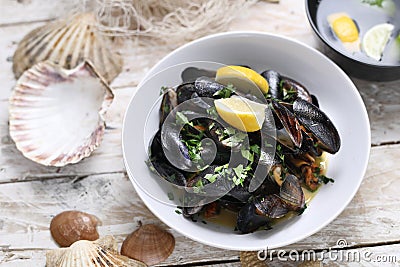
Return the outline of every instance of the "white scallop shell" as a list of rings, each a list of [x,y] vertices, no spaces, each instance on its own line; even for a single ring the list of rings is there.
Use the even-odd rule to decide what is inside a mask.
[[[19,79],[9,99],[9,124],[10,136],[15,142],[18,149],[22,152],[24,156],[38,163],[48,166],[63,166],[71,163],[75,163],[90,155],[99,145],[105,130],[105,124],[103,116],[113,99],[113,94],[104,79],[98,75],[91,63],[85,61],[72,70],[67,70],[50,62],[40,62],[25,72]]]
[[[118,254],[117,249],[117,244],[115,240],[112,236],[106,236],[106,237],[93,241],[81,240],[74,243],[69,248],[61,248],[49,251],[46,254],[46,267],[112,267],[144,267],[147,265],[143,263]]]
[[[69,18],[57,20],[35,29],[26,35],[20,43],[13,57],[13,71],[17,79],[23,72],[39,62],[47,60],[60,65],[65,68],[69,69],[74,68],[79,64],[85,60],[91,61],[101,75],[110,83],[122,70],[122,60],[119,55],[111,52],[109,40],[98,31],[96,25],[96,20],[94,14],[87,13],[77,14]]]

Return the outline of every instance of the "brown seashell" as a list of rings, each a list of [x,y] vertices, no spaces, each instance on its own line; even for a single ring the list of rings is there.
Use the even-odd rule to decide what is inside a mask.
[[[99,235],[96,228],[100,221],[96,216],[84,212],[72,210],[70,211],[65,211],[55,216],[52,220],[50,224],[50,231],[52,236],[56,243],[63,247],[67,247],[79,240],[89,240],[93,241],[98,239]]]
[[[268,266],[265,262],[258,259],[258,252],[256,251],[241,251],[240,254],[240,258],[241,266],[244,267],[268,267]]]
[[[172,234],[162,229],[156,225],[150,224],[146,224],[148,225],[143,225],[138,229],[126,237],[122,245],[121,250],[121,254],[129,257],[143,262],[149,265],[154,265],[159,263],[163,261],[168,258],[173,251],[175,246],[175,240]]]
[[[68,69],[74,68],[85,60],[90,60],[102,76],[110,83],[122,70],[123,63],[121,57],[117,54],[111,52],[111,44],[97,29],[95,15],[90,13],[83,13],[64,19],[57,20],[35,29],[26,35],[19,44],[13,58],[13,71],[17,79],[21,76],[24,71],[30,68],[37,63],[48,60],[61,66]]]
[[[69,248],[62,248],[51,250],[46,253],[46,267],[143,267],[147,266],[143,263],[118,254],[117,249],[117,243],[113,236],[106,236],[106,237],[93,241],[81,240],[74,243]]]

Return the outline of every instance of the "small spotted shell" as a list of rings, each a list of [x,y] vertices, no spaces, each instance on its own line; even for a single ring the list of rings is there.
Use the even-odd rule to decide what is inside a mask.
[[[99,235],[96,228],[99,223],[99,219],[95,216],[84,212],[72,210],[70,211],[65,211],[55,216],[52,220],[50,224],[50,231],[52,236],[56,243],[63,247],[67,247],[71,245],[75,242],[81,240],[88,240],[93,241],[98,239]]]

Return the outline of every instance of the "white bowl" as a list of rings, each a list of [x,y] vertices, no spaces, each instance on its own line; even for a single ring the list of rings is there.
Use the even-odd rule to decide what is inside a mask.
[[[125,115],[122,141],[125,164],[130,178],[137,192],[147,206],[159,219],[172,228],[190,238],[208,245],[231,250],[255,250],[281,247],[298,241],[315,233],[335,219],[345,208],[358,190],[366,170],[370,149],[370,127],[366,109],[355,86],[345,73],[330,60],[318,51],[297,41],[281,36],[255,32],[229,32],[205,37],[187,44],[170,53],[151,69],[139,86],[128,107]],[[327,176],[334,178],[334,183],[323,186],[303,214],[269,231],[260,231],[243,235],[237,234],[231,228],[211,224],[195,223],[176,213],[176,207],[168,204],[168,200],[159,201],[148,195],[154,193],[165,194],[146,166],[148,142],[158,126],[158,116],[148,116],[153,105],[159,97],[159,90],[162,85],[177,85],[180,81],[180,72],[186,64],[172,67],[177,64],[191,61],[211,61],[231,65],[247,65],[258,71],[273,69],[300,82],[307,87],[309,91],[317,96],[322,110],[326,112],[337,128],[341,137],[342,145],[338,153],[330,157]],[[154,192],[148,192],[149,186],[154,188]],[[157,73],[156,78],[148,79]]]

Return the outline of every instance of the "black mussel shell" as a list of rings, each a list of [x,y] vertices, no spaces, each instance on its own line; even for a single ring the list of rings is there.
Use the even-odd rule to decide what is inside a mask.
[[[186,186],[187,182],[186,181],[186,177],[177,169],[168,164],[170,163],[154,160],[150,162],[154,168],[157,172],[158,176],[159,175],[168,181],[176,185],[181,186]]]
[[[312,101],[312,97],[308,90],[301,84],[298,82],[290,78],[286,77],[282,77],[281,82],[281,86],[288,91],[290,91],[294,90],[296,93],[294,99],[291,101],[293,101],[297,98],[299,98],[311,103]]]
[[[256,212],[256,208],[253,202],[247,204],[242,208],[241,208],[238,214],[236,226],[239,231],[243,234],[245,234],[253,232],[257,230],[261,227],[270,225],[269,224],[270,220],[268,217],[259,215]]]
[[[277,131],[277,140],[287,147],[292,147],[288,142],[286,136],[290,138],[290,140],[296,148],[300,147],[302,142],[302,138],[301,127],[295,115],[288,109],[283,105],[276,101],[271,101],[273,112],[276,115],[277,121],[275,121],[275,125],[277,125],[277,129],[279,130],[278,125],[281,124],[285,131]]]
[[[334,155],[339,150],[341,143],[340,137],[338,131],[334,125],[325,113],[313,104],[308,102],[301,99],[297,99],[293,104],[293,109],[296,116],[301,123],[308,131],[312,133],[314,137],[318,140],[318,146],[322,149]]]
[[[296,176],[292,175],[287,175],[281,186],[280,193],[280,197],[285,201],[286,205],[287,208],[294,211],[300,211],[304,210],[305,206],[305,197],[301,186],[299,180]]]
[[[267,80],[269,87],[269,94],[270,94],[272,98],[278,99],[282,99],[282,91],[280,87],[281,76],[280,75],[277,71],[271,70],[267,70],[261,73],[261,75]]]
[[[193,98],[193,94],[196,93],[196,89],[193,81],[189,83],[184,83],[178,86],[176,90],[178,102],[178,104],[180,104],[188,100]]]
[[[254,200],[254,204],[256,208],[256,213],[259,215],[265,216],[271,219],[281,218],[282,217],[286,215],[289,211],[287,207],[285,202],[277,195],[273,194],[274,195],[268,195],[264,197],[259,197]]]
[[[177,93],[172,89],[170,88],[164,93],[160,108],[160,127],[162,127],[162,125],[167,117],[170,113],[178,104],[178,98]]]
[[[195,84],[196,92],[199,96],[212,98],[216,92],[217,92],[225,88],[225,86],[217,82],[210,78],[206,77],[200,77],[195,80]]]
[[[189,67],[182,71],[181,77],[183,82],[193,82],[198,78],[202,76],[208,77],[212,78],[216,76],[216,72],[212,70],[204,69],[193,67]]]

